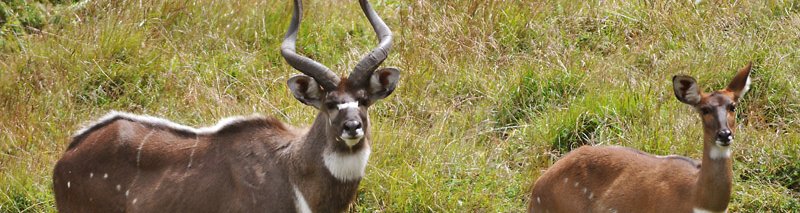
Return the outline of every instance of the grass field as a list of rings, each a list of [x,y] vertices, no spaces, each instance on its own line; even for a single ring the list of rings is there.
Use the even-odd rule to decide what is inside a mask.
[[[753,86],[738,110],[739,126],[734,148],[734,189],[730,212],[800,212],[800,21],[800,0],[705,1],[695,5],[692,1],[443,1],[373,0],[373,5],[396,34],[394,50],[383,65],[400,67],[403,73],[397,91],[371,108],[373,127],[373,152],[353,212],[523,212],[532,183],[540,173],[566,152],[583,144],[622,145],[661,155],[678,154],[700,159],[702,130],[697,113],[674,98],[670,78],[677,73],[695,76],[705,90],[722,89],[740,67],[754,61]],[[293,98],[284,82],[295,73],[279,55],[279,46],[290,19],[290,1],[226,0],[106,0],[85,1],[7,0],[0,4],[0,212],[55,212],[51,176],[52,167],[66,147],[70,135],[83,124],[113,109],[160,116],[193,126],[207,126],[224,117],[257,112],[299,126],[310,124],[316,112]],[[355,0],[307,1],[305,17],[299,36],[298,50],[341,74],[349,72],[358,60],[377,43]]]

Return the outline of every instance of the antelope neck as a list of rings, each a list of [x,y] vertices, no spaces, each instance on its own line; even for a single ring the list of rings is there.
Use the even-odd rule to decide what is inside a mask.
[[[727,210],[727,206],[730,200],[732,184],[732,161],[730,157],[730,147],[721,147],[715,143],[715,136],[711,133],[706,132],[704,138],[704,145],[702,162],[695,188],[694,197],[694,204],[696,209],[701,209],[713,212],[723,212]]]
[[[303,141],[301,141],[296,149],[301,152],[297,154],[303,160],[294,165],[306,167],[300,170],[314,170],[318,166],[324,167],[333,177],[342,182],[346,182],[359,180],[363,177],[366,167],[367,161],[371,152],[367,135],[365,135],[362,142],[350,147],[341,142],[337,141],[338,134],[329,134],[329,123],[326,113],[320,112],[315,121],[306,134]]]

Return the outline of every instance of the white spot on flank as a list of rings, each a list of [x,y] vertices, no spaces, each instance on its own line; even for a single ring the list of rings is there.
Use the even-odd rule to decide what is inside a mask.
[[[137,200],[135,197],[132,201],[132,204],[136,204]]]
[[[582,191],[585,195],[587,192],[587,188],[584,187],[582,190]]]
[[[116,190],[119,191],[121,190],[121,185],[117,184],[119,185],[116,185]]]
[[[338,104],[337,107],[340,111],[341,110],[349,108],[358,108],[358,102],[345,102],[347,103]]]
[[[568,178],[564,178],[563,182],[564,180],[564,183],[566,183],[568,182]]]
[[[92,173],[90,173],[89,178],[93,178],[94,174]]]
[[[576,181],[574,184],[574,187],[577,187],[579,184],[580,183]]]
[[[588,198],[590,201],[593,197],[593,192],[590,192],[589,196],[588,197]]]
[[[700,208],[693,208],[693,213],[723,213],[727,212],[727,209],[723,211],[711,211]]]
[[[730,158],[731,152],[730,147],[726,146],[720,146],[715,144],[715,145],[710,148],[709,157],[714,160],[721,159],[725,159]]]
[[[103,179],[107,179],[108,178],[108,174],[106,173],[104,173],[103,178]]]
[[[301,192],[299,190],[293,183],[292,185],[295,196],[295,206],[297,210],[297,212],[304,213],[311,213],[311,212],[310,208]]]
[[[537,204],[541,204],[541,202],[540,197],[537,197]]]
[[[129,190],[126,190],[125,195],[127,198],[129,195]]]
[[[67,187],[70,188],[71,186],[71,184],[68,180],[67,185]]]
[[[364,176],[367,162],[371,151],[369,146],[365,146],[364,148],[353,154],[331,151],[327,148],[323,153],[324,165],[333,176],[339,180],[342,181],[358,180]]]

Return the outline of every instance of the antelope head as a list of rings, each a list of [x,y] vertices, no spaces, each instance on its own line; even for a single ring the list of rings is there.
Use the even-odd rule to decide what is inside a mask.
[[[741,69],[725,89],[715,91],[710,93],[706,93],[701,90],[694,78],[682,75],[673,76],[673,87],[676,98],[680,101],[691,106],[695,107],[701,116],[704,129],[705,140],[707,146],[719,148],[727,150],[733,141],[734,137],[735,124],[735,109],[738,102],[746,93],[749,89],[750,83],[750,74],[752,63]],[[711,158],[716,158],[713,154]]]
[[[344,78],[340,77],[324,65],[307,57],[297,54],[295,48],[297,34],[302,15],[302,4],[300,0],[295,0],[293,16],[287,33],[282,44],[281,52],[286,61],[294,68],[303,73],[290,78],[287,83],[294,97],[304,104],[314,107],[320,111],[319,115],[327,118],[328,123],[324,131],[332,146],[340,151],[352,150],[364,145],[364,139],[369,137],[369,122],[367,110],[373,103],[390,95],[394,90],[399,79],[400,71],[396,68],[378,68],[388,55],[392,45],[392,33],[388,27],[373,9],[367,0],[359,0],[361,7],[373,28],[379,39],[379,45],[368,54],[360,60],[348,77]]]

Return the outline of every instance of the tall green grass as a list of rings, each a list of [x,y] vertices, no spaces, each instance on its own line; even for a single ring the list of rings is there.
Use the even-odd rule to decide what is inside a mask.
[[[372,107],[374,149],[353,212],[523,212],[532,182],[559,157],[579,145],[622,145],[661,155],[674,153],[700,159],[702,131],[696,113],[673,98],[670,79],[675,73],[695,76],[706,90],[722,88],[739,68],[752,60],[755,64],[752,87],[738,111],[739,126],[734,147],[734,190],[731,212],[800,212],[800,84],[800,0],[705,2],[696,5],[689,1],[431,1],[388,0],[371,2],[396,34],[394,49],[384,65],[402,68],[401,84],[393,95]],[[113,109],[160,116],[193,126],[209,125],[226,116],[259,112],[299,126],[310,124],[315,112],[292,98],[284,83],[295,71],[285,64],[278,50],[289,21],[289,1],[150,0],[46,1],[14,0],[0,3],[0,212],[54,212],[51,171],[75,129]],[[342,74],[349,72],[360,57],[376,45],[374,36],[355,1],[307,1],[305,17],[299,36],[298,50]]]

